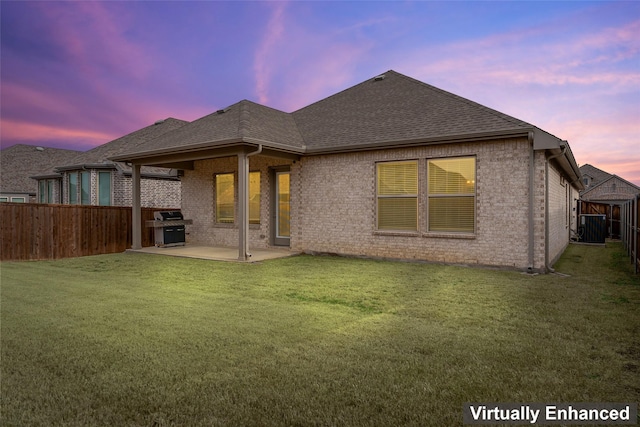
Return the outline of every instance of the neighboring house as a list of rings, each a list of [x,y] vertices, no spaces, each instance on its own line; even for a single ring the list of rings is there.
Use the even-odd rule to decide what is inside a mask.
[[[33,203],[37,202],[38,184],[30,177],[34,175],[50,176],[50,179],[44,179],[42,194],[56,203],[59,203],[60,185],[60,176],[53,171],[54,167],[58,164],[65,163],[82,152],[78,151],[30,145],[17,144],[0,151],[0,202],[29,202]]]
[[[640,187],[615,175],[610,174],[589,164],[586,164],[580,167],[585,188],[580,194],[580,200],[578,208],[579,214],[597,214],[606,216],[606,237],[617,239],[621,238],[622,225],[621,222],[621,209],[623,204],[640,194]]]
[[[616,204],[620,205],[630,199],[640,194],[640,187],[615,175],[610,174],[589,164],[586,164],[580,167],[585,188],[580,194],[580,200],[608,204]]]
[[[131,167],[123,162],[112,162],[109,158],[181,127],[189,122],[172,118],[168,118],[82,153],[67,161],[57,163],[54,175],[44,175],[34,176],[38,181],[38,201],[42,203],[53,203],[113,206],[132,206],[131,183]],[[140,201],[143,207],[179,208],[181,197],[178,170],[150,166],[142,168],[142,187],[144,191],[144,198]],[[62,190],[61,195],[54,194],[54,200],[50,199],[46,190],[47,183],[56,178]]]
[[[547,271],[566,247],[577,221],[571,205],[583,187],[578,168],[568,143],[530,124],[393,71],[389,71],[294,112],[287,113],[244,100],[112,158],[133,163],[134,215],[140,215],[140,167],[157,166],[184,169],[182,184],[182,213],[194,223],[188,227],[188,243],[220,246],[237,245],[241,261],[251,256],[249,248],[288,247],[295,251],[513,267],[535,271]],[[133,221],[133,248],[139,248],[141,228]]]

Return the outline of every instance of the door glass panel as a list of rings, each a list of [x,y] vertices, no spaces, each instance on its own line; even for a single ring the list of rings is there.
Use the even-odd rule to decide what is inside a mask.
[[[277,175],[277,201],[278,205],[277,214],[277,237],[290,237],[290,172],[279,172]]]

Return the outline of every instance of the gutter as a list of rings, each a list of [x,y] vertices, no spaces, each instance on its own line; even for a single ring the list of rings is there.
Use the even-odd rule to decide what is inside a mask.
[[[545,160],[545,166],[545,268],[549,271],[553,272],[554,270],[549,265],[549,197],[549,165],[550,161],[554,159],[566,155],[568,145],[566,141],[562,141],[560,146],[562,147],[561,152],[551,156]]]
[[[535,234],[534,221],[534,209],[535,197],[534,192],[535,186],[534,182],[535,176],[535,161],[534,138],[534,133],[532,130],[528,135],[530,147],[529,164],[529,192],[528,229],[528,257],[529,265],[527,269],[528,273],[533,273],[534,263],[534,248],[535,250],[534,241]]]
[[[519,128],[507,130],[442,136],[427,138],[418,138],[406,140],[389,140],[343,146],[330,145],[322,147],[315,147],[304,146],[298,147],[250,137],[232,138],[224,140],[208,141],[179,147],[175,147],[116,155],[108,159],[113,161],[130,162],[151,157],[195,152],[213,149],[236,147],[241,144],[258,144],[267,149],[272,149],[296,155],[309,155],[332,154],[391,148],[402,148],[420,145],[456,143],[519,137],[527,136],[532,130]]]

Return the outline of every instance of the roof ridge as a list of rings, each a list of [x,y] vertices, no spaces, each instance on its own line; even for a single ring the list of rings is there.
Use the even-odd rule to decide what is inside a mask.
[[[239,105],[239,109],[238,114],[239,118],[238,123],[238,133],[241,138],[245,138],[245,137],[249,136],[251,128],[251,114],[248,107],[247,102],[249,102],[245,99],[238,103]]]

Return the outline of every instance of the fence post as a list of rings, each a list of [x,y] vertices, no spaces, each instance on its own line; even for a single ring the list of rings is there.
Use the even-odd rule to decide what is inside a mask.
[[[142,249],[141,226],[141,188],[140,184],[141,180],[141,166],[138,164],[133,164],[132,167],[132,249]]]

